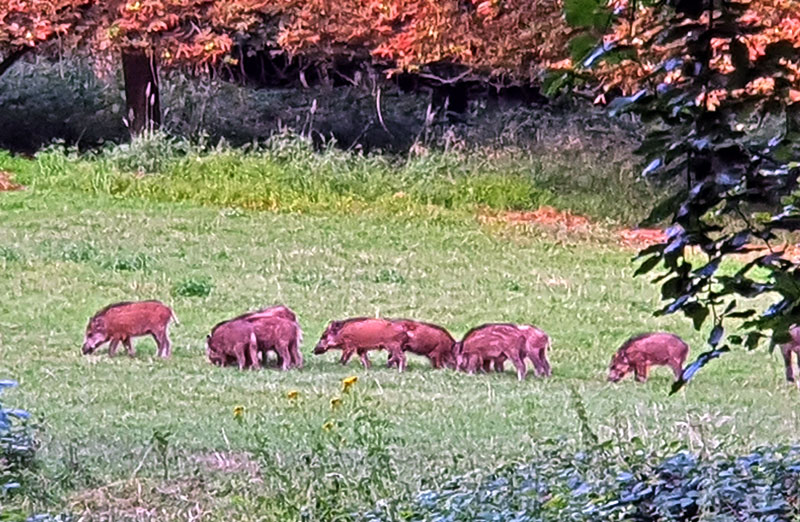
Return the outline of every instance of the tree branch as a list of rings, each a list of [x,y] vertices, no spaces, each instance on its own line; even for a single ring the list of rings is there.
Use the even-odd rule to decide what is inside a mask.
[[[0,77],[20,59],[32,49],[29,47],[23,47],[13,51],[0,62]]]

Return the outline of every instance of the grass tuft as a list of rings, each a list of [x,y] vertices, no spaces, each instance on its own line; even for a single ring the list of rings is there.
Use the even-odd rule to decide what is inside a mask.
[[[211,293],[213,289],[213,284],[210,277],[189,277],[182,280],[173,286],[172,295],[176,297],[208,297]]]

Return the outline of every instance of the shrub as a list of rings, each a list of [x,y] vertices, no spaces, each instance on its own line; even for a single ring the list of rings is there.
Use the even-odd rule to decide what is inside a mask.
[[[475,474],[456,478],[439,489],[420,492],[409,506],[385,504],[364,517],[371,521],[403,520],[408,521],[437,520],[445,521],[508,520],[527,522],[550,520],[589,521],[606,520],[701,520],[774,522],[795,519],[800,513],[800,484],[800,447],[761,448],[745,456],[702,457],[683,451],[663,459],[645,450],[635,440],[619,449],[610,443],[596,445],[587,451],[573,452],[560,442],[540,446],[533,461],[522,464],[508,465],[486,475]]]
[[[30,416],[26,410],[7,408],[0,402],[0,499],[13,493],[22,487],[22,472],[33,465],[36,448],[35,440],[31,429],[25,422]],[[8,380],[0,380],[0,393],[7,388],[15,387],[18,383]]]

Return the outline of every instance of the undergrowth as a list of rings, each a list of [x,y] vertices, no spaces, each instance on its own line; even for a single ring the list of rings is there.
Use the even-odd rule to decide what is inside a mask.
[[[695,520],[771,522],[799,520],[798,488],[800,447],[762,447],[742,456],[722,455],[703,457],[684,451],[664,456],[644,450],[638,440],[623,444],[607,442],[577,451],[558,441],[545,441],[534,450],[535,456],[527,462],[505,465],[491,472],[478,472],[454,478],[438,489],[422,491],[408,504],[384,502],[363,518],[371,522],[397,520],[418,522],[432,520],[453,522],[507,520],[534,522],[553,520],[591,521],[606,520],[644,521],[649,520],[679,521]]]
[[[500,152],[427,151],[404,158],[379,154],[370,155],[341,151],[332,145],[317,153],[310,142],[292,134],[277,135],[263,144],[236,149],[223,143],[213,146],[158,134],[141,137],[128,144],[109,146],[98,152],[82,152],[56,145],[39,153],[31,164],[0,155],[0,167],[17,172],[16,181],[41,189],[63,189],[122,197],[135,197],[167,202],[191,202],[203,205],[283,212],[378,212],[427,215],[451,211],[470,213],[481,207],[496,210],[526,210],[552,205],[599,218],[629,223],[641,218],[652,190],[638,181],[626,164],[599,165],[566,152],[543,155],[519,149]],[[620,197],[629,203],[619,206]]]

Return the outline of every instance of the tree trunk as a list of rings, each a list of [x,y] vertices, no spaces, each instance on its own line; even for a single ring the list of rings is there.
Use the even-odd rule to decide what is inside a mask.
[[[123,73],[125,85],[127,112],[127,124],[132,135],[138,135],[145,131],[151,132],[160,126],[161,118],[156,59],[150,52],[140,49],[125,49],[122,54]]]
[[[29,47],[24,47],[11,52],[0,62],[0,77],[12,66],[21,58],[32,49]]]

